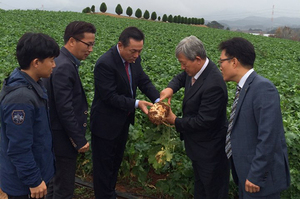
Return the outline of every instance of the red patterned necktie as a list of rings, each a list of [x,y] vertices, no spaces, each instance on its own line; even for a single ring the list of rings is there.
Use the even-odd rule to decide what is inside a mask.
[[[127,62],[125,62],[125,68],[129,82],[130,82],[129,69],[128,71],[129,65],[129,63]]]
[[[192,87],[195,82],[196,80],[193,76],[191,82]]]

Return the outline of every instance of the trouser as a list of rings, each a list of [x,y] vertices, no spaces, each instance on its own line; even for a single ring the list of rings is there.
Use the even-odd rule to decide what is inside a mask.
[[[124,152],[126,143],[128,137],[129,121],[124,126],[122,130],[120,135],[116,138],[112,140],[103,139],[93,134],[92,135],[92,140],[93,174],[93,179],[95,198],[98,199],[116,199],[116,194],[115,190],[118,174],[119,169],[121,164]]]
[[[251,196],[251,194],[245,191],[245,184],[242,185],[240,182],[239,189],[239,199],[280,199],[280,192],[270,195],[266,196]]]
[[[31,195],[16,196],[12,196],[8,195],[8,199],[33,199],[29,196]],[[38,198],[40,199],[44,199],[44,197],[42,198]]]
[[[51,181],[50,182],[48,188],[48,194],[46,195],[46,199],[72,199],[74,191],[75,185],[75,180],[76,164],[77,158],[76,156],[71,158],[56,156],[56,161],[55,165],[56,167],[56,171],[55,175]]]
[[[235,183],[238,185],[239,193],[239,199],[280,199],[280,192],[271,195],[265,196],[254,196],[250,194],[252,193],[246,192],[245,187],[245,182],[240,182],[237,175],[234,163],[232,157],[230,159],[230,165],[232,173],[233,178]]]
[[[194,190],[194,199],[228,199],[229,179],[229,162],[224,152],[224,158],[221,160],[210,162],[204,161],[198,160],[200,161],[192,161],[193,168],[195,177]]]

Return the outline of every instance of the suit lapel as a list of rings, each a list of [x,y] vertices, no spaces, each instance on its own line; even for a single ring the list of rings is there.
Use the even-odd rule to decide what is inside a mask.
[[[257,75],[257,74],[254,70],[249,77],[247,79],[241,91],[240,92],[239,98],[238,100],[238,104],[237,104],[235,116],[233,122],[233,126],[235,123],[237,117],[238,119],[238,117],[240,110],[240,109],[247,94],[249,89],[250,89],[251,84]]]
[[[122,79],[123,79],[127,86],[129,90],[129,92],[131,92],[130,90],[130,86],[129,82],[125,68],[124,64],[121,57],[120,56],[117,49],[117,46],[114,46],[113,50],[113,54],[116,65],[116,68]]]
[[[210,61],[208,65],[203,72],[198,78],[194,84],[195,85],[191,86],[191,78],[193,78],[189,76],[186,78],[186,82],[185,87],[186,88],[185,95],[183,101],[183,107],[187,101],[192,97],[193,97],[196,92],[201,88],[205,80],[212,69],[211,64],[211,62]]]

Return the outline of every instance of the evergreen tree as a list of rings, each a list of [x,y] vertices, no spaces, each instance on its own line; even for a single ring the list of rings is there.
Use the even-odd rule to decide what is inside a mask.
[[[107,11],[107,7],[105,3],[103,2],[100,6],[100,10],[103,14],[104,13]]]
[[[119,4],[118,4],[115,9],[115,12],[119,15],[121,15],[123,12],[122,6]]]
[[[185,22],[185,17],[181,17],[181,21],[180,19],[181,22],[180,23],[184,24]]]
[[[148,10],[146,10],[143,16],[144,19],[149,19],[150,15]]]
[[[201,18],[201,23],[199,24],[204,25],[205,21],[204,22],[204,18]]]
[[[177,23],[181,23],[181,16],[179,14],[177,17]]]
[[[157,16],[156,12],[152,12],[151,16],[151,20],[156,20]]]
[[[90,13],[91,12],[91,8],[89,7],[85,7],[87,8],[83,9],[82,13]]]
[[[158,18],[158,21],[162,20],[161,19],[160,15]]]
[[[130,17],[133,13],[133,11],[131,7],[128,7],[126,11],[126,14]]]
[[[167,15],[165,14],[164,13],[162,20],[164,22],[166,22],[168,19]]]
[[[171,23],[173,22],[173,17],[174,16],[170,15],[168,17],[168,22]]]
[[[135,15],[137,18],[141,18],[142,17],[142,13],[141,9],[138,8],[135,13]]]
[[[176,16],[174,16],[173,21],[174,23],[178,23],[178,17]]]
[[[91,8],[91,12],[95,13],[95,5],[92,5]]]
[[[196,22],[195,18],[192,18],[191,20],[191,24],[196,24]]]
[[[184,24],[187,24],[188,18],[186,16],[184,19]]]

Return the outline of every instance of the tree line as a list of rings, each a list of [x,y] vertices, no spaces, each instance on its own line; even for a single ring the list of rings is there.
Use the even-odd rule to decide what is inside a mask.
[[[138,18],[142,18],[142,17],[147,20],[150,19],[154,21],[156,20],[165,22],[174,23],[192,24],[197,25],[202,25],[205,23],[204,18],[184,17],[185,16],[176,15],[174,16],[170,14],[171,15],[164,14],[162,17],[157,15],[155,11],[151,13],[147,10],[143,13],[141,9],[139,7],[135,12],[135,17]],[[95,13],[95,7],[93,4],[91,7],[87,7],[82,10],[82,13]],[[123,10],[122,5],[118,4],[115,9],[116,14],[120,15],[123,14]],[[107,7],[104,1],[102,4],[101,2],[100,8],[99,8],[102,13],[105,13],[107,11]],[[133,14],[133,10],[129,5],[126,10],[126,13],[130,18]]]

